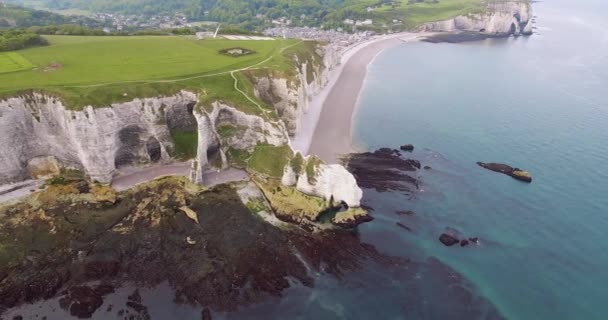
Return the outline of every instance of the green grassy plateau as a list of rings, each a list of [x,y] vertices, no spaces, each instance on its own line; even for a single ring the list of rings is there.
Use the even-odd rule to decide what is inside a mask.
[[[385,23],[391,24],[393,19],[402,21],[403,25],[406,29],[416,27],[423,23],[445,20],[460,15],[465,15],[471,13],[483,12],[488,2],[493,0],[440,0],[438,1],[428,0],[412,3],[408,0],[396,0],[379,5],[377,0],[364,0],[362,1],[354,1],[333,12],[329,16],[333,18],[344,17],[348,16],[348,13],[358,13],[363,16],[374,19],[374,25]],[[374,10],[368,13],[365,9],[370,7]]]
[[[229,72],[249,67],[256,69],[270,68],[288,73],[294,67],[287,53],[309,48],[294,40],[256,41],[205,40],[199,41],[190,37],[172,36],[110,37],[82,36],[46,36],[51,45],[23,50],[13,53],[0,55],[0,98],[34,90],[47,92],[59,96],[71,109],[79,109],[87,105],[104,106],[114,102],[128,101],[138,97],[151,97],[176,93],[183,88],[200,92],[202,101],[222,100],[252,108],[252,113],[259,109],[234,89],[234,80]],[[238,57],[231,57],[219,53],[223,48],[240,47],[255,51],[254,54]],[[247,92],[252,91],[246,79],[239,71],[234,74],[239,80],[239,88]]]
[[[21,55],[16,52],[6,52],[4,53],[0,53],[0,74],[5,73],[26,70],[31,69],[35,66],[31,63]]]

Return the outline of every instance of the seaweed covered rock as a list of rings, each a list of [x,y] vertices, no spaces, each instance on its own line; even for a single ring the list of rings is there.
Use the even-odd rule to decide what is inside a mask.
[[[495,163],[490,163],[476,162],[479,166],[492,171],[504,174],[510,176],[515,179],[518,180],[530,183],[532,182],[532,178],[529,172],[522,170],[518,168],[514,168],[505,164]]]
[[[338,212],[334,218],[332,219],[332,223],[340,227],[348,229],[354,228],[360,224],[374,220],[364,209],[358,208],[351,208],[344,211]]]
[[[382,148],[372,152],[351,154],[346,160],[348,170],[352,173],[362,188],[374,189],[379,192],[392,191],[399,191],[408,193],[418,189],[419,183],[417,179],[411,176],[408,172],[415,172],[421,168],[421,163],[416,160],[402,158],[399,151],[387,148]]]

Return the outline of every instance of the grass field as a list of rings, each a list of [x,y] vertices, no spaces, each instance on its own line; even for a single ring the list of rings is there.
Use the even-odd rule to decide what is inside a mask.
[[[45,91],[59,95],[71,108],[78,109],[86,105],[103,106],[110,103],[131,100],[135,97],[150,97],[175,93],[182,89],[190,89],[202,93],[203,100],[222,99],[246,105],[254,105],[234,89],[234,79],[230,76],[230,71],[256,65],[256,68],[267,67],[283,70],[290,70],[290,62],[280,49],[299,43],[294,40],[256,41],[207,40],[199,41],[187,37],[175,36],[108,37],[66,36],[47,36],[51,46],[23,50],[18,53],[34,65],[33,69],[16,72],[0,74],[0,95],[5,96],[34,89]],[[252,55],[233,57],[219,54],[220,50],[232,47],[241,47],[255,51]],[[245,91],[252,91],[246,82],[238,86]],[[239,81],[246,81],[246,77],[237,74]],[[10,68],[8,61],[2,70]]]
[[[412,3],[408,0],[396,0],[392,2],[394,6],[388,3],[378,7],[378,0],[362,0],[346,6],[342,8],[334,14],[340,14],[344,12],[366,12],[366,7],[372,7],[375,9],[369,14],[375,19],[374,24],[385,23],[391,24],[393,19],[402,21],[406,28],[413,28],[418,26],[423,23],[445,20],[455,16],[484,11],[488,1],[497,1],[495,0],[440,0],[438,1],[428,0]]]
[[[25,70],[30,70],[35,66],[31,63],[21,55],[16,52],[3,52],[5,53],[0,52],[0,74]]]

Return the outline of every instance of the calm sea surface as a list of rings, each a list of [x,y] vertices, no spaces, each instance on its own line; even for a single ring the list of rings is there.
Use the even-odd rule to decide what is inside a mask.
[[[419,174],[423,182],[423,190],[413,200],[396,195],[377,195],[370,203],[377,209],[375,222],[362,226],[362,239],[394,254],[405,254],[413,259],[437,258],[462,274],[474,285],[476,292],[490,301],[508,319],[606,319],[608,315],[608,124],[608,2],[552,0],[534,4],[537,34],[528,38],[493,40],[462,44],[405,44],[382,53],[372,64],[355,120],[354,143],[364,150],[413,142],[417,148],[412,156],[433,167],[431,171]],[[475,161],[507,163],[530,171],[536,180],[529,185],[477,167]],[[480,247],[447,248],[438,243],[437,236],[448,226],[468,235],[482,238]],[[400,218],[390,213],[398,208],[416,211],[417,217],[410,222],[416,232],[404,233],[392,226]]]

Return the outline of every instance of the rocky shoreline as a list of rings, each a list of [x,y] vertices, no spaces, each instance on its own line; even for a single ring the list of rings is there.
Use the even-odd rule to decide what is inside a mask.
[[[62,309],[75,317],[88,318],[102,306],[105,297],[112,294],[116,289],[128,284],[138,287],[154,287],[166,281],[175,289],[175,301],[209,307],[217,311],[229,311],[261,301],[269,296],[278,296],[290,285],[286,277],[294,278],[303,286],[312,286],[314,282],[301,258],[295,255],[293,249],[299,248],[308,262],[327,260],[336,274],[343,271],[342,264],[353,265],[353,260],[382,255],[363,247],[353,247],[360,252],[355,256],[342,256],[343,261],[335,258],[341,256],[338,247],[331,248],[332,252],[305,249],[310,248],[327,248],[328,243],[337,246],[336,238],[351,242],[351,235],[338,230],[309,233],[294,225],[278,227],[256,216],[266,208],[253,206],[251,196],[245,204],[238,192],[243,186],[223,185],[207,190],[182,178],[162,178],[121,193],[115,193],[109,188],[102,190],[95,186],[79,190],[76,183],[50,186],[44,191],[35,194],[16,204],[0,207],[0,243],[4,249],[0,257],[4,262],[0,267],[0,313],[24,304],[58,297]],[[125,304],[141,314],[145,309],[136,305],[142,301],[131,299]],[[116,310],[118,316],[124,309]]]

